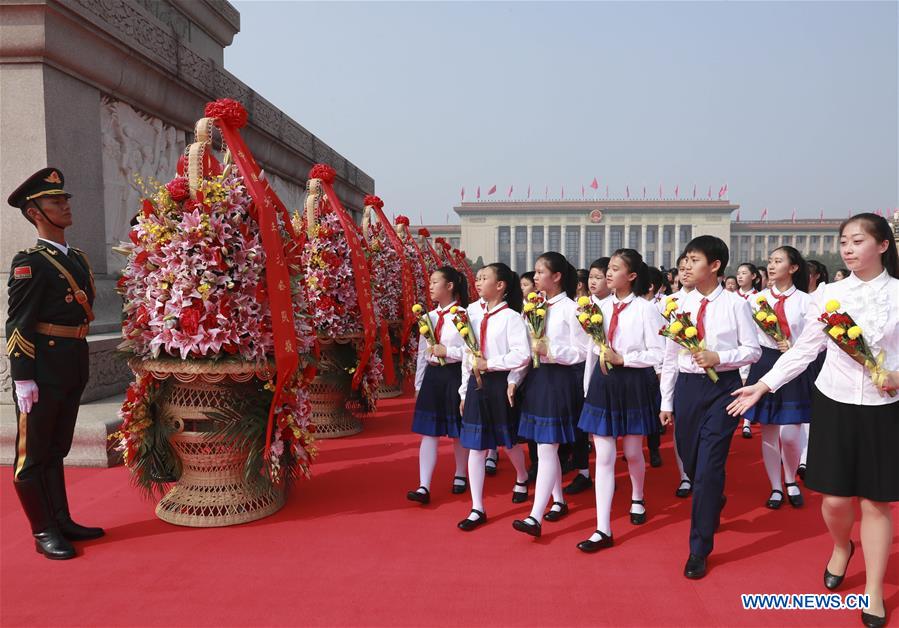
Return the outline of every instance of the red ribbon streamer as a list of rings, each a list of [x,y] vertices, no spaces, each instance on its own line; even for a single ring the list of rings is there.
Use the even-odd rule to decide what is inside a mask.
[[[357,389],[362,380],[365,368],[373,351],[377,335],[377,326],[371,294],[371,282],[366,259],[360,241],[358,228],[341,203],[330,183],[323,179],[320,179],[323,190],[327,197],[332,210],[338,218],[348,243],[353,271],[359,309],[362,317],[363,329],[363,346],[352,382],[352,389]]]
[[[259,178],[260,169],[237,129],[231,127],[223,119],[218,119],[217,124],[254,203],[264,251],[266,255],[265,266],[274,342],[276,373],[276,387],[269,413],[266,435],[264,456],[267,461],[270,457],[270,446],[274,422],[274,412],[280,400],[285,383],[294,375],[299,364],[299,357],[297,351],[290,278],[284,254],[284,247],[277,218],[281,212],[285,228],[292,234],[292,230],[285,208],[269,185]]]

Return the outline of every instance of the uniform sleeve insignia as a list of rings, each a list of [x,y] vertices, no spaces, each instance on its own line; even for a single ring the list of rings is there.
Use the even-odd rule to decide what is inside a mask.
[[[30,266],[19,266],[14,269],[14,279],[32,279],[32,271]]]

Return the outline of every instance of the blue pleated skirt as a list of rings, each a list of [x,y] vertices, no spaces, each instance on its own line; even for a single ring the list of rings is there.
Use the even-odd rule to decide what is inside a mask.
[[[412,425],[412,432],[429,436],[447,436],[457,439],[460,435],[461,419],[459,408],[461,401],[459,390],[461,383],[461,363],[450,363],[445,366],[428,364],[416,402]]]
[[[575,442],[575,431],[583,405],[583,367],[549,364],[541,364],[539,368],[530,370],[526,379],[526,385],[522,401],[518,433],[520,437],[544,444],[559,444]]]
[[[463,414],[460,441],[463,447],[474,450],[485,450],[500,447],[510,448],[517,444],[518,436],[519,415],[517,409],[509,406],[507,397],[508,371],[481,373],[483,387],[478,391],[475,377],[471,376],[469,380]]]
[[[804,372],[775,392],[766,394],[754,407],[747,411],[745,418],[761,424],[782,425],[808,423],[811,417],[812,386],[820,368],[817,360],[812,362]],[[761,358],[751,367],[746,386],[756,383],[767,373],[782,354],[779,350],[763,347]]]
[[[587,396],[583,406],[578,425],[581,430],[601,436],[648,435],[658,434],[660,427],[660,395],[659,384],[653,368],[628,368],[616,366],[606,376],[597,363],[591,377]]]

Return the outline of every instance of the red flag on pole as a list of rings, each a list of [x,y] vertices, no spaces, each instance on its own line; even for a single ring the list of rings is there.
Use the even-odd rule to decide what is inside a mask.
[[[561,198],[564,199],[564,185],[562,185],[561,188]]]
[[[480,186],[478,186],[477,189],[476,194],[476,198],[479,199],[481,198],[481,193]]]
[[[487,194],[488,196],[493,194],[496,192],[497,186],[494,184],[489,190]]]
[[[629,189],[629,185],[626,185],[626,198],[629,199],[630,197]]]
[[[594,177],[594,178],[591,184],[590,185],[591,188],[595,190],[598,189],[598,182],[597,178]]]
[[[675,198],[678,199],[679,199],[679,184],[677,184],[675,190]]]
[[[546,185],[545,188],[545,198],[548,198],[548,185]]]
[[[820,211],[819,218],[819,219],[822,223],[824,220],[824,212],[822,208]]]
[[[461,189],[461,201],[465,202],[464,201],[465,195],[465,190],[464,185]]]
[[[610,186],[606,185],[606,197],[607,201],[609,197],[609,187]]]
[[[509,189],[508,196],[510,199],[512,196],[513,191],[513,187],[511,184]]]
[[[527,199],[530,199],[531,195],[531,185],[529,184],[527,192]]]
[[[766,221],[767,221],[768,212],[768,208],[764,208],[761,214],[761,220]]]
[[[697,187],[695,183],[694,184],[693,188],[693,192],[692,196],[694,200],[695,199],[697,194]]]
[[[646,186],[644,185],[642,189],[642,198],[645,199],[646,197]]]
[[[711,200],[712,196],[712,186],[710,185],[708,189],[708,199]]]
[[[582,183],[582,198],[585,198],[585,187]]]
[[[663,197],[663,190],[662,185],[660,182],[659,189],[659,199],[662,199]]]
[[[725,198],[727,197],[728,189],[728,184],[725,182],[723,189],[724,196]]]

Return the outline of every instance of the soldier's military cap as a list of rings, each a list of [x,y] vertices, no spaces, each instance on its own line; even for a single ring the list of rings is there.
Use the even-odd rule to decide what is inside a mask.
[[[8,198],[8,202],[12,207],[23,209],[27,201],[46,196],[63,195],[68,198],[72,196],[64,190],[64,176],[59,169],[50,167],[42,169],[32,175],[15,190]]]

